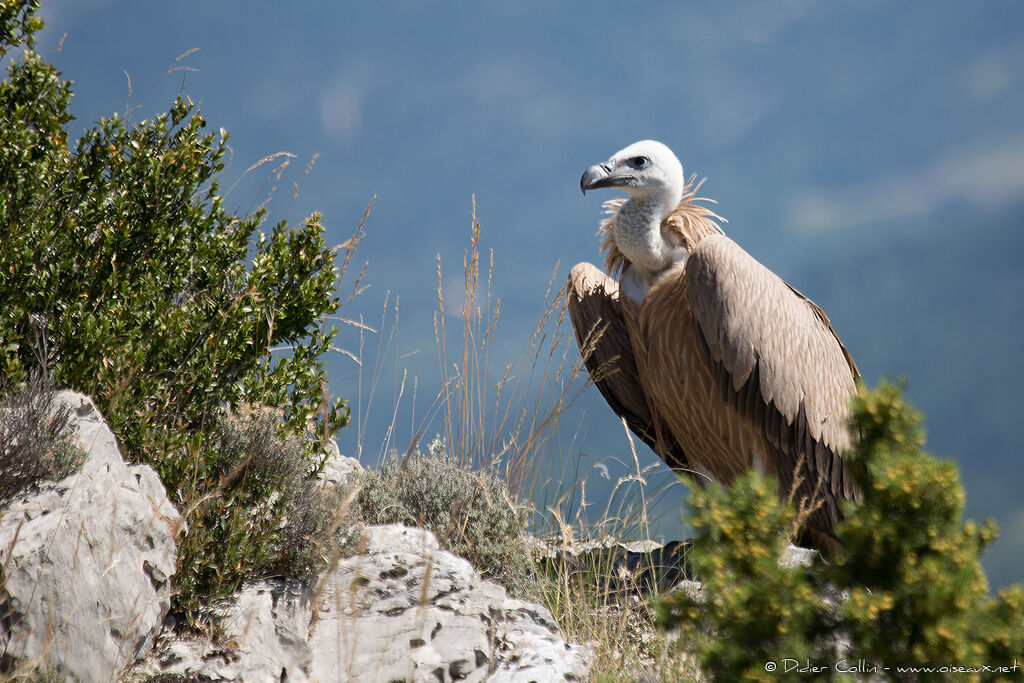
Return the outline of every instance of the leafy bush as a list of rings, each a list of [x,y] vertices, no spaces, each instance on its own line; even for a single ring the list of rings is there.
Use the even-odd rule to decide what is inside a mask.
[[[251,490],[223,485],[238,455],[229,449],[223,432],[211,440],[223,406],[266,405],[283,411],[278,429],[288,449],[299,448],[304,469],[313,471],[321,464],[323,440],[348,422],[343,400],[327,401],[323,355],[331,346],[334,330],[323,325],[324,317],[338,310],[333,252],[326,247],[318,213],[294,227],[282,222],[263,232],[264,210],[242,217],[226,209],[218,185],[228,136],[204,133],[206,122],[188,97],[178,96],[167,113],[129,126],[115,115],[86,128],[72,148],[67,134],[71,86],[32,49],[33,33],[40,28],[35,1],[4,2],[0,17],[0,52],[24,44],[24,58],[12,61],[0,89],[0,185],[0,371],[12,381],[21,381],[34,366],[51,361],[54,381],[91,395],[107,418],[128,459],[153,465],[179,509],[192,512],[182,543],[176,607],[185,609],[202,597],[226,592],[271,554],[268,543],[292,488],[267,472],[248,466],[240,477]],[[40,359],[38,336],[47,338],[53,358]]]
[[[24,489],[42,480],[59,480],[71,474],[82,462],[83,455],[69,430],[71,411],[67,405],[54,406],[55,389],[51,381],[40,373],[33,373],[28,382],[19,387],[9,387],[0,379],[0,502],[6,501]]]
[[[309,468],[301,442],[293,436],[282,438],[279,434],[280,410],[243,408],[238,412],[225,415],[212,427],[210,437],[201,449],[194,454],[192,465],[200,474],[201,481],[218,481],[216,488],[203,493],[192,491],[192,506],[185,511],[189,524],[187,540],[179,550],[178,566],[195,568],[179,574],[176,587],[182,596],[197,596],[227,592],[256,570],[267,568],[278,560],[278,547],[281,541],[280,529],[289,503],[294,499]]]
[[[501,478],[490,471],[473,471],[461,467],[447,454],[441,440],[435,439],[425,453],[418,450],[399,459],[396,454],[378,471],[364,471],[359,479],[358,514],[367,524],[401,524],[429,529],[437,538],[442,548],[467,559],[488,579],[503,584],[513,595],[522,596],[535,593],[535,583],[529,577],[529,560],[524,540],[527,509],[511,499]]]
[[[696,646],[703,669],[721,680],[775,680],[775,676],[765,671],[764,664],[783,655],[800,661],[825,655],[817,647],[816,636],[821,630],[822,603],[805,569],[780,569],[777,563],[788,541],[781,531],[789,529],[795,511],[779,502],[774,482],[750,472],[737,479],[729,489],[715,487],[691,493],[695,539],[689,558],[708,598],[704,601],[684,593],[671,593],[664,601],[666,626],[684,625],[684,640]]]
[[[794,511],[779,502],[772,485],[754,473],[741,477],[729,489],[693,487],[694,567],[704,583],[704,601],[676,592],[662,601],[662,626],[680,627],[707,673],[720,680],[778,680],[783,658],[825,667],[814,675],[821,679],[848,680],[834,665],[844,658],[850,667],[860,660],[880,678],[895,680],[965,680],[991,680],[997,672],[924,671],[913,667],[1010,667],[1024,650],[1024,586],[1014,586],[990,598],[978,554],[996,538],[995,523],[962,522],[964,498],[956,466],[924,454],[921,416],[903,402],[899,388],[885,382],[873,393],[862,388],[854,400],[853,423],[860,437],[851,459],[852,470],[865,495],[862,505],[847,508],[847,521],[837,530],[842,549],[828,563],[818,559],[811,567],[785,568],[777,564]]]

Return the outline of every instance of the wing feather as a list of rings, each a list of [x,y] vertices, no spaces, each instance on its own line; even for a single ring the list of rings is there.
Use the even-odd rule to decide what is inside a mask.
[[[789,426],[797,422],[802,407],[806,413],[805,426],[810,438],[834,450],[849,448],[847,422],[849,397],[855,392],[855,380],[860,377],[855,365],[822,310],[750,256],[732,240],[722,235],[712,235],[702,240],[687,259],[685,273],[689,302],[711,358],[721,367],[744,412],[753,418],[753,399],[758,393],[762,402],[780,412]]]
[[[822,506],[810,515],[803,532],[814,545],[829,546],[833,526],[841,517],[841,500],[860,500],[860,493],[846,474],[840,454],[850,447],[848,402],[861,375],[822,310],[720,233],[712,213],[686,200],[662,225],[662,231],[676,234],[689,251],[688,259],[657,277],[639,309],[619,299],[618,283],[588,263],[574,267],[567,288],[568,308],[583,358],[597,387],[618,416],[672,468],[701,471],[725,483],[752,466],[779,478],[781,492],[793,492],[799,500],[821,501]],[[605,207],[611,215],[602,226],[610,273],[619,273],[626,260],[615,246],[611,225],[620,203]]]
[[[859,371],[822,310],[723,235],[712,235],[701,240],[686,261],[684,277],[692,313],[725,399],[758,428],[773,447],[776,468],[785,481],[803,458],[812,480],[800,485],[801,493],[812,492],[818,480],[825,486],[826,516],[837,519],[839,499],[857,499],[861,496],[845,473],[839,455],[851,446],[848,426],[850,397],[855,393]]]
[[[572,269],[567,287],[567,299],[569,314],[583,359],[595,384],[615,413],[625,420],[629,429],[656,452],[671,468],[687,468],[685,453],[666,431],[659,428],[639,378],[636,359],[622,305],[619,300],[618,283],[589,263],[580,263]]]

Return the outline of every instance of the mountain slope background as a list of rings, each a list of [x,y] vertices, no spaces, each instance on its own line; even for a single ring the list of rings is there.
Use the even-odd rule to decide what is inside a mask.
[[[114,112],[137,121],[165,110],[180,89],[197,101],[210,124],[230,131],[234,156],[225,177],[240,178],[225,202],[244,211],[261,203],[276,184],[270,220],[321,211],[334,243],[348,238],[371,197],[378,196],[359,255],[370,261],[362,293],[345,313],[377,327],[384,304],[400,299],[399,326],[361,342],[354,328],[344,329],[340,345],[363,358],[362,370],[342,352],[331,357],[332,392],[351,398],[369,461],[379,457],[403,369],[418,378],[419,397],[399,407],[394,443],[401,448],[418,428],[439,382],[433,322],[439,253],[445,266],[442,288],[451,302],[459,297],[474,194],[483,232],[481,246],[496,253],[490,291],[503,302],[492,366],[496,375],[527,340],[557,261],[556,287],[577,260],[598,261],[599,199],[577,195],[581,171],[640,137],[660,139],[678,152],[686,170],[708,178],[701,193],[716,199],[729,236],[825,309],[870,383],[885,375],[909,377],[908,397],[928,416],[930,450],[961,464],[972,517],[996,516],[1004,534],[985,558],[992,582],[999,586],[1022,578],[1017,558],[1024,549],[1024,507],[1016,490],[1024,478],[1019,456],[1024,414],[1021,307],[1024,191],[1024,8],[1010,0],[969,6],[949,1],[922,7],[880,2],[737,1],[622,10],[621,4],[591,3],[584,10],[532,2],[468,9],[430,1],[346,7],[303,2],[263,9],[241,2],[130,3],[125,0],[43,1],[47,27],[38,46],[74,83],[74,109],[82,125]],[[584,415],[568,418],[566,433],[582,425],[584,439],[571,447],[594,461],[631,457],[612,415],[594,391],[579,402]],[[664,535],[676,534],[680,493],[663,499]],[[296,155],[279,180],[272,172],[282,158],[245,171],[278,150]],[[342,450],[355,454],[358,429],[341,434]],[[376,367],[382,376],[369,410],[369,376]],[[568,458],[558,443],[549,457]]]

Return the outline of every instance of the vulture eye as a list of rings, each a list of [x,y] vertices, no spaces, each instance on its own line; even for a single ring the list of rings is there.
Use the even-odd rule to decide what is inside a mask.
[[[629,163],[636,169],[642,169],[648,166],[650,162],[649,158],[642,156],[638,156],[631,159]]]

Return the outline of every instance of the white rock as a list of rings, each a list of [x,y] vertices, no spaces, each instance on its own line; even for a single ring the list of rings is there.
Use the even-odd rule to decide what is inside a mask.
[[[509,599],[501,586],[482,580],[467,561],[440,550],[434,536],[426,531],[399,526],[367,527],[363,533],[364,553],[341,561],[334,571],[325,576],[318,590],[314,623],[309,641],[315,655],[309,673],[311,679],[322,681],[450,681],[454,680],[547,681],[584,680],[593,656],[583,647],[564,643],[549,612],[540,606]]]
[[[311,591],[298,580],[268,579],[256,582],[210,610],[218,637],[217,642],[169,634],[127,679],[139,682],[163,675],[215,681],[363,682],[394,681],[564,681],[585,680],[593,656],[585,648],[564,643],[549,612],[541,606],[507,598],[503,587],[482,580],[467,561],[441,550],[432,533],[400,526],[369,527],[363,532],[364,553],[343,560],[323,578],[317,591]]]
[[[8,655],[51,665],[73,680],[114,681],[130,662],[150,649],[170,605],[170,577],[174,574],[176,559],[174,536],[182,522],[154,471],[147,465],[128,466],[122,460],[113,434],[91,400],[80,393],[61,391],[55,400],[70,405],[79,443],[88,455],[80,471],[57,483],[47,483],[7,505],[0,520],[0,567],[4,567],[0,598],[6,612],[0,623],[0,637]]]
[[[346,482],[353,473],[364,469],[355,458],[341,455],[340,450],[335,440],[331,439],[327,442],[325,449],[327,456],[324,467],[319,478],[326,484],[338,484]]]
[[[790,544],[784,550],[779,560],[779,565],[784,568],[793,569],[800,567],[810,567],[821,554],[816,550],[797,546]]]
[[[188,680],[236,681],[287,681],[291,683],[303,683],[308,680],[304,672],[311,663],[313,654],[306,640],[311,617],[309,589],[304,582],[294,579],[272,578],[251,582],[229,599],[218,602],[210,611],[218,633],[217,642],[192,636],[177,636],[169,632],[157,646],[126,678],[130,681],[144,681],[161,676],[176,676]]]

